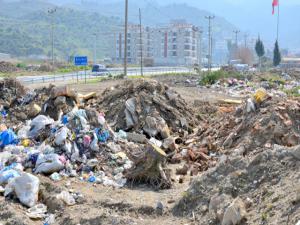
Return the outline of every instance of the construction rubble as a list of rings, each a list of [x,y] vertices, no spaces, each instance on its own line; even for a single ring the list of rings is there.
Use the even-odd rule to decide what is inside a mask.
[[[144,185],[158,192],[169,188],[169,192],[189,178],[191,183],[187,191],[180,196],[170,211],[174,216],[188,218],[192,224],[230,225],[247,224],[296,224],[300,219],[300,119],[300,101],[296,98],[288,98],[277,90],[263,88],[261,84],[254,88],[241,88],[247,84],[234,80],[226,81],[226,85],[219,83],[208,88],[214,89],[227,88],[227,93],[241,98],[222,99],[216,104],[199,102],[193,110],[176,91],[162,83],[151,79],[128,80],[116,86],[107,88],[103,93],[80,94],[67,86],[57,87],[53,85],[35,90],[26,88],[16,80],[6,79],[0,81],[0,191],[7,201],[16,201],[26,207],[26,217],[32,220],[42,220],[46,224],[56,224],[55,217],[63,214],[61,207],[73,207],[84,202],[84,195],[69,189],[70,183],[75,181],[117,189],[124,188],[132,189]],[[65,187],[55,188],[55,196],[50,195],[52,185],[62,181],[67,182]],[[163,215],[164,205],[160,202],[155,210],[162,210],[158,215]],[[61,214],[56,210],[61,208]]]

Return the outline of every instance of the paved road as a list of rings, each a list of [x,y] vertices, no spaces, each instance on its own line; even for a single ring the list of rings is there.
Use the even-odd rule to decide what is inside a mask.
[[[77,73],[76,72],[66,74],[44,75],[26,76],[18,77],[17,79],[22,82],[25,83],[37,83],[58,82],[62,82],[75,80],[92,79],[96,77],[98,77],[94,74],[90,72],[92,71],[81,71]],[[163,74],[172,73],[187,73],[192,72],[191,69],[184,67],[148,67],[144,68],[144,75],[146,76]],[[124,72],[122,68],[110,68],[108,70],[112,76],[115,76],[120,75]],[[128,68],[128,76],[134,76],[139,75],[141,74],[140,69],[141,68]]]
[[[17,78],[20,82],[28,84],[32,84],[56,82],[64,82],[81,80],[90,79],[96,78],[95,74],[91,73],[91,71],[80,71],[77,73],[59,74],[27,76],[21,76]],[[191,73],[193,72],[191,68],[183,67],[145,67],[144,70],[144,76],[161,75],[171,73]],[[107,70],[109,71],[111,75],[115,76],[120,75],[123,73],[123,68],[111,68]],[[128,68],[128,76],[136,76],[141,74],[140,72],[140,68],[134,67],[136,68]],[[219,70],[219,68],[215,68],[212,70]],[[203,69],[203,71],[207,71],[207,69]]]

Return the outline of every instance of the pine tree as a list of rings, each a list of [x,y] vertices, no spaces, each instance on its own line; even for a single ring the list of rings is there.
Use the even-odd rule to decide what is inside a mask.
[[[263,42],[261,40],[259,36],[258,39],[257,39],[255,47],[256,53],[259,58],[259,67],[261,70],[261,58],[265,55],[265,51]]]
[[[281,61],[281,54],[279,48],[278,41],[276,41],[274,51],[273,64],[275,67],[279,65]]]

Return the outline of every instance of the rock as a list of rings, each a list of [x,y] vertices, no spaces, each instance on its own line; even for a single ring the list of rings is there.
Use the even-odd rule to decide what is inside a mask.
[[[209,213],[213,215],[220,221],[224,220],[223,219],[224,213],[225,213],[225,209],[229,206],[232,199],[229,195],[223,194],[219,195],[217,195],[213,196],[210,200],[209,207]]]
[[[163,215],[164,207],[163,203],[161,202],[157,202],[156,209],[156,214],[162,216]]]
[[[146,136],[142,134],[132,133],[127,133],[127,139],[129,142],[140,143],[142,144],[147,142],[147,140]]]
[[[36,104],[31,104],[29,105],[28,116],[31,118],[33,118],[37,116],[41,111],[41,107]]]
[[[172,137],[170,137],[166,139],[163,141],[163,147],[165,150],[169,150],[172,151],[172,152],[177,150],[177,146],[175,142],[175,139]]]
[[[298,185],[296,192],[296,196],[294,202],[296,204],[298,204],[300,201],[300,188]]]
[[[61,106],[66,104],[66,97],[64,96],[60,96],[56,98],[54,102],[54,106]]]
[[[238,197],[232,203],[226,210],[222,221],[222,225],[238,225],[244,219],[246,215],[246,211],[244,202]]]
[[[290,149],[290,153],[296,158],[299,160],[300,160],[300,145],[296,146],[295,147]]]

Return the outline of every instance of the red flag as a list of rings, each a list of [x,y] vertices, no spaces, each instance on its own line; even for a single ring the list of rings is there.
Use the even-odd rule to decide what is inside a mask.
[[[272,6],[273,10],[272,11],[272,15],[274,15],[275,11],[275,7],[279,5],[279,0],[273,0]]]

